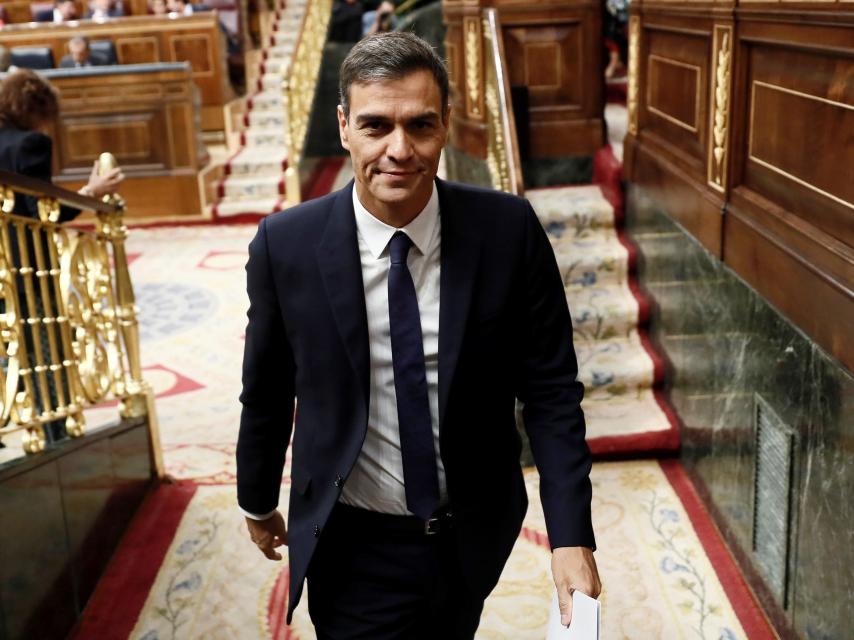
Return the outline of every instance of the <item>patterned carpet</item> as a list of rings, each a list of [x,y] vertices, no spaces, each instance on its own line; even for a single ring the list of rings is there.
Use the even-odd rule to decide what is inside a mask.
[[[678,447],[678,429],[658,388],[663,380],[663,367],[650,346],[642,327],[647,318],[648,308],[633,283],[634,251],[621,234],[616,210],[597,185],[528,190],[526,194],[551,240],[563,279],[572,319],[581,379],[587,390],[583,405],[588,422],[588,441],[594,454],[636,454],[643,451],[674,449]]]
[[[234,448],[239,417],[238,395],[246,301],[243,266],[254,226],[232,226],[133,230],[128,245],[141,314],[145,376],[156,387],[166,470],[183,484],[160,487],[143,511],[149,513],[176,491],[190,491],[188,501],[172,509],[172,517],[150,515],[130,532],[89,606],[76,638],[163,640],[170,638],[314,638],[303,600],[290,629],[283,625],[287,566],[265,560],[249,541],[235,503]],[[603,580],[603,638],[663,639],[684,638],[722,639],[771,637],[677,463],[638,461],[594,465],[594,519],[599,547],[597,556]],[[537,493],[538,475],[532,470],[526,474],[531,504],[524,529],[499,584],[487,602],[478,639],[543,639],[551,593],[548,547]],[[607,214],[595,192],[577,191],[592,202],[590,220],[605,220]],[[113,420],[115,407],[93,411],[89,422]],[[580,344],[580,352],[591,353],[586,362],[597,362],[596,339]],[[627,320],[619,337],[628,346],[633,335]],[[160,550],[145,545],[158,536],[164,543]],[[549,215],[542,200],[537,205],[541,215]],[[587,366],[585,375],[592,379],[594,368]],[[621,280],[607,270],[613,284]]]

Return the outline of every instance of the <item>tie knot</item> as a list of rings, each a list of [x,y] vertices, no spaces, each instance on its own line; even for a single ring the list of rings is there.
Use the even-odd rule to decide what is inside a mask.
[[[408,253],[412,245],[411,239],[403,232],[397,231],[392,237],[389,243],[389,252],[392,265],[399,264],[405,264]]]

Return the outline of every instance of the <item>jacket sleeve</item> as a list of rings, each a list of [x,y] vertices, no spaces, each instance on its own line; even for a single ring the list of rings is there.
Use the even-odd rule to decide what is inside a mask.
[[[50,138],[42,133],[32,132],[24,137],[21,142],[21,146],[18,154],[17,171],[19,173],[48,183],[52,183],[52,142]],[[26,195],[25,200],[28,217],[38,219],[38,198]],[[80,213],[79,209],[63,205],[60,210],[59,222],[64,222],[74,219]]]
[[[540,493],[551,547],[580,546],[595,548],[591,516],[592,491],[589,475],[592,464],[590,452],[585,440],[585,421],[581,406],[584,388],[577,378],[578,368],[573,343],[572,326],[563,285],[551,245],[532,208],[528,204],[525,225],[525,266],[524,280],[526,312],[523,333],[522,369],[517,396],[524,404],[523,417],[540,477]]]
[[[286,451],[292,431],[295,397],[295,364],[282,319],[270,263],[265,219],[261,223],[255,237],[249,247],[249,258],[246,268],[249,305],[243,364],[241,403],[242,409],[237,447],[237,481],[238,503],[245,511],[258,514],[270,512],[277,507]]]

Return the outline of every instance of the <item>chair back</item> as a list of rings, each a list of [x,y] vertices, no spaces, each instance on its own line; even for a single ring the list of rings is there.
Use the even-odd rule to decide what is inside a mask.
[[[95,57],[100,57],[105,65],[113,65],[118,64],[116,49],[112,40],[94,40],[90,42],[90,50]]]
[[[51,47],[37,46],[21,46],[11,48],[11,64],[18,67],[33,69],[37,70],[46,69],[52,69],[55,65]]]

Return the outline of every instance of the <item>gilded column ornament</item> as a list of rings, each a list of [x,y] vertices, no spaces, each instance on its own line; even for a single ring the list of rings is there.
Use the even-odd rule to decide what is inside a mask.
[[[710,146],[710,155],[708,163],[708,180],[710,185],[722,191],[726,188],[726,170],[725,163],[727,152],[727,138],[729,111],[731,67],[732,62],[731,49],[731,27],[717,27],[715,30],[716,64],[712,90],[714,102],[712,121],[712,138]]]
[[[0,367],[0,382],[2,386],[2,411],[0,415],[0,435],[10,431],[7,426],[10,421],[15,425],[12,430],[23,430],[22,447],[27,454],[35,454],[44,450],[46,442],[45,433],[36,410],[33,378],[34,372],[27,349],[24,328],[25,321],[21,312],[21,293],[18,284],[20,270],[8,260],[12,257],[10,229],[17,228],[10,216],[14,208],[15,194],[10,187],[0,186],[2,201],[0,220],[0,298],[2,305],[0,316],[0,355],[7,360],[5,371]]]
[[[628,131],[633,135],[637,135],[638,130],[637,117],[639,84],[639,69],[640,41],[641,33],[639,16],[631,16],[629,23],[629,49],[628,53],[629,61],[628,80],[627,99],[628,121]]]
[[[289,204],[296,204],[301,201],[299,167],[302,159],[312,105],[317,84],[332,5],[331,0],[308,0],[300,31],[291,57],[282,66],[280,70],[288,156],[288,165],[285,171],[286,196]]]
[[[480,21],[477,17],[464,17],[465,49],[466,103],[466,111],[468,116],[477,119],[482,119],[483,115],[481,101],[482,65],[481,56],[481,46],[482,48]]]

